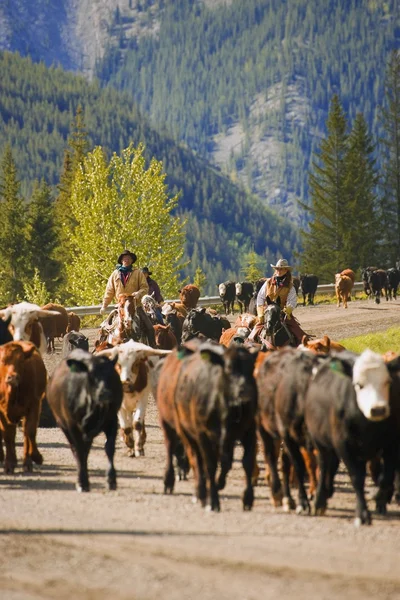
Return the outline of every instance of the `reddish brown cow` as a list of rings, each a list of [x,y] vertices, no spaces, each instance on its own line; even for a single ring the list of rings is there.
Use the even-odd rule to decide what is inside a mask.
[[[347,304],[351,291],[353,287],[353,281],[349,276],[338,273],[335,276],[335,288],[337,300],[337,306],[340,307],[341,300],[343,303],[343,307],[347,309]]]
[[[49,317],[39,317],[47,343],[47,353],[55,352],[54,338],[58,338],[63,337],[67,331],[68,325],[68,314],[65,308],[58,304],[49,303],[42,307],[42,309],[59,313],[57,315]]]
[[[304,350],[308,350],[316,354],[321,353],[327,354],[331,351],[341,352],[346,348],[337,342],[332,340],[326,335],[322,338],[311,340],[307,336],[303,336],[302,343],[297,349]]]
[[[341,271],[340,275],[343,275],[349,277],[352,281],[352,282],[354,286],[355,280],[355,275],[354,271],[348,268]]]
[[[24,441],[23,466],[25,471],[32,472],[32,461],[38,464],[42,464],[43,458],[37,447],[36,440],[36,434],[43,396],[45,392],[47,376],[46,369],[39,352],[33,343],[21,341],[19,342],[10,342],[0,347],[0,427],[6,447],[6,454],[4,466],[5,473],[13,473],[17,463],[15,444],[16,428],[19,421],[24,419]],[[3,451],[1,447],[0,458],[4,458]]]
[[[79,332],[81,323],[81,319],[78,315],[71,311],[72,312],[68,312],[68,322],[67,333],[74,331]]]
[[[180,290],[179,295],[181,302],[187,310],[189,310],[196,307],[198,300],[200,296],[200,291],[198,287],[192,284],[188,284]]]
[[[177,340],[169,324],[165,326],[160,324],[158,324],[153,326],[155,335],[156,348],[167,350],[172,350],[178,346]]]

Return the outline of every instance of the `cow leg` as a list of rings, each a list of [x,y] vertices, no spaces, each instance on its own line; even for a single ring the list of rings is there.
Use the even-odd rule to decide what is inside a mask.
[[[5,474],[13,474],[16,466],[17,466],[17,459],[15,447],[16,425],[2,422],[2,428],[6,451],[5,456],[4,466],[4,470]]]
[[[139,400],[134,416],[133,423],[134,432],[135,454],[136,457],[144,456],[144,446],[146,439],[145,420],[145,416],[147,408],[148,396],[147,391]]]
[[[84,441],[80,430],[76,426],[69,429],[62,429],[69,442],[77,464],[78,478],[76,485],[77,492],[89,492],[90,489],[87,464],[90,448],[93,441]]]
[[[120,427],[120,431],[121,439],[132,452],[128,452],[130,456],[135,456],[134,452],[135,444],[132,431],[132,421],[133,419],[132,412],[128,410],[122,405],[118,413],[118,419]]]
[[[116,471],[114,466],[114,462],[115,446],[117,434],[118,426],[118,420],[116,416],[106,423],[103,429],[106,436],[105,449],[106,455],[108,459],[109,463],[109,467],[106,473],[106,477],[109,490],[116,490],[117,486]]]
[[[269,467],[270,483],[272,499],[272,503],[274,507],[282,506],[282,501],[283,495],[281,483],[277,468],[277,459],[275,447],[275,441],[269,433],[260,425],[259,433],[262,441],[265,459]]]
[[[209,484],[210,496],[210,507],[211,511],[220,512],[220,504],[218,490],[216,482],[216,474],[218,463],[218,444],[209,437],[205,432],[200,435],[200,442],[204,457],[205,468]]]
[[[221,468],[218,480],[217,486],[218,490],[224,490],[226,483],[226,478],[229,471],[231,470],[233,461],[234,447],[235,440],[228,434],[226,434],[223,445],[220,460]]]
[[[165,444],[167,453],[167,463],[164,476],[164,494],[171,493],[173,492],[175,481],[175,474],[173,464],[173,456],[176,449],[177,435],[175,430],[165,421],[161,419],[161,426],[163,431]]]
[[[309,486],[308,496],[309,500],[313,499],[316,491],[317,483],[317,478],[316,474],[317,468],[317,462],[316,455],[313,449],[308,447],[302,446],[300,449],[308,476]]]
[[[186,431],[182,430],[184,441],[189,446],[188,451],[188,455],[191,460],[195,475],[196,483],[196,494],[195,498],[200,501],[203,508],[206,505],[207,493],[206,479],[204,469],[203,456],[197,443]]]
[[[292,468],[292,462],[286,448],[283,448],[281,453],[282,461],[282,469],[283,491],[283,498],[282,503],[284,512],[288,512],[296,508],[296,505],[291,495],[290,486],[290,479]]]
[[[379,514],[386,515],[387,509],[387,504],[392,500],[394,489],[394,482],[396,466],[396,459],[398,452],[398,448],[388,447],[390,448],[385,449],[383,455],[383,466],[382,471],[378,479],[378,484],[379,488],[377,493],[374,498],[376,503],[376,512]]]
[[[357,459],[353,457],[346,444],[342,444],[338,449],[338,454],[342,459],[348,471],[356,496],[356,517],[354,523],[356,527],[357,527],[363,524],[371,525],[371,515],[368,509],[365,498],[364,488],[366,473],[366,461]]]
[[[245,472],[246,480],[246,487],[244,491],[242,500],[243,502],[243,510],[251,510],[254,502],[254,491],[253,487],[254,469],[256,462],[257,446],[256,431],[255,424],[242,436],[241,441],[244,450],[242,460],[242,465]]]
[[[304,512],[310,514],[310,507],[304,485],[305,466],[302,454],[297,443],[286,434],[284,438],[284,441],[294,467],[298,481],[298,501],[295,513],[300,514]],[[289,491],[289,500],[290,498],[290,489]]]
[[[36,441],[37,425],[39,416],[40,404],[33,410],[31,410],[24,420],[24,440],[23,467],[25,472],[32,472],[32,461],[39,465],[43,464],[43,455],[39,452]]]
[[[316,444],[318,452],[319,476],[314,506],[314,514],[317,516],[322,516],[325,514],[327,506],[327,501],[329,497],[329,493],[327,487],[327,479],[331,462],[331,458],[333,453],[331,450]]]

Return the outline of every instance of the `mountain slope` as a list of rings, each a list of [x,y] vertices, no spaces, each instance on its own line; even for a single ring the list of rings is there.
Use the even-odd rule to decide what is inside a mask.
[[[252,248],[269,263],[284,253],[290,260],[299,246],[296,230],[276,214],[263,206],[259,200],[247,194],[202,159],[177,144],[167,136],[153,130],[139,112],[128,95],[109,88],[102,90],[97,83],[89,84],[84,78],[22,58],[15,54],[0,51],[0,68],[2,75],[2,85],[0,89],[0,154],[7,143],[11,142],[24,194],[28,195],[34,180],[44,177],[54,186],[58,183],[69,130],[78,104],[82,104],[91,146],[102,145],[108,153],[117,152],[133,143],[145,142],[147,158],[154,156],[163,163],[171,193],[182,191],[179,213],[188,218],[186,257],[192,261],[184,273],[192,278],[197,266],[201,266],[208,279],[208,290],[214,294],[216,283],[228,277],[239,277],[244,255]]]

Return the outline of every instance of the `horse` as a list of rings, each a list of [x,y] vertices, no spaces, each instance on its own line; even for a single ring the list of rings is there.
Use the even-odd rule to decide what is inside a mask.
[[[116,308],[101,325],[100,332],[100,342],[106,341],[113,344],[119,344],[132,339],[155,348],[155,342],[153,326],[146,315],[140,302],[134,294],[129,295],[125,294],[121,294],[118,299],[118,304]]]
[[[263,345],[265,345],[268,350],[274,349],[289,345],[293,347],[297,347],[297,342],[285,322],[286,318],[281,308],[280,298],[278,297],[276,302],[272,301],[268,296],[266,297],[267,305],[264,312],[264,326],[260,332],[259,337]]]

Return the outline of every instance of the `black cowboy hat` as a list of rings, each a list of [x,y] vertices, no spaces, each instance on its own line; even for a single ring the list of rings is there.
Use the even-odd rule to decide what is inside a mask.
[[[147,266],[145,267],[144,267],[141,269],[143,273],[147,273],[150,277],[152,274],[152,272],[150,272]]]
[[[125,248],[118,258],[118,264],[122,264],[122,258],[124,255],[128,255],[132,258],[132,262],[135,263],[137,259],[137,258],[136,254],[135,254],[130,251],[126,249]]]

